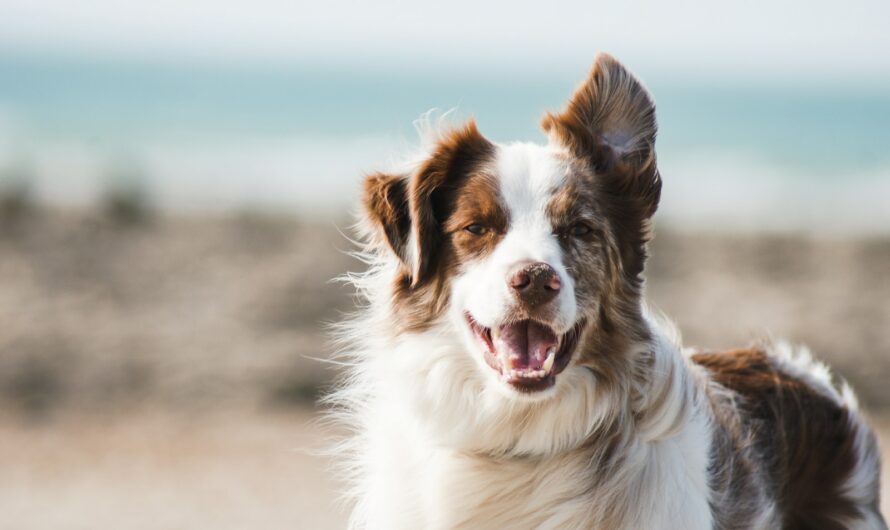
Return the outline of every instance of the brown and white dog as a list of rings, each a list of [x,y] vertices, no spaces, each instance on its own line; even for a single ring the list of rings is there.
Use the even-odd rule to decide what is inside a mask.
[[[658,207],[661,185],[655,151],[656,122],[653,101],[638,81],[614,58],[602,54],[563,112],[543,117],[548,144],[495,144],[481,135],[473,122],[440,134],[418,162],[401,172],[368,176],[363,194],[366,273],[351,277],[368,304],[343,327],[351,373],[332,399],[353,434],[343,447],[352,485],[352,527],[375,529],[587,529],[886,528],[879,510],[879,454],[875,437],[861,418],[851,391],[805,351],[781,343],[723,353],[697,353],[683,350],[669,326],[648,315],[642,298],[643,274],[651,218]]]

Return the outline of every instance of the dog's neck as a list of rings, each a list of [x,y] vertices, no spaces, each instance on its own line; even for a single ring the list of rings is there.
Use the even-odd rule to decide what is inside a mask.
[[[697,376],[668,327],[643,316],[648,337],[625,352],[634,362],[626,367],[626,376],[606,386],[591,370],[566,370],[552,397],[536,402],[511,399],[494,390],[449,323],[419,334],[404,335],[396,340],[382,334],[362,335],[363,350],[357,351],[353,383],[336,398],[350,404],[350,423],[360,426],[362,436],[344,449],[359,457],[345,464],[352,470],[364,473],[368,498],[359,511],[369,510],[398,513],[406,504],[388,505],[387,487],[394,482],[416,493],[415,504],[443,507],[439,514],[466,515],[469,521],[502,521],[504,527],[528,525],[527,519],[502,519],[506,513],[481,502],[512,495],[523,508],[509,517],[557,516],[549,510],[564,506],[566,498],[578,501],[580,522],[601,521],[600,527],[627,528],[656,527],[661,507],[685,514],[683,507],[672,503],[687,498],[707,498],[706,471],[710,444]],[[539,496],[533,484],[559,477],[559,487],[547,489],[548,497]],[[643,500],[652,505],[651,511],[637,509]],[[374,520],[387,520],[385,516],[359,515]],[[377,329],[366,322],[354,329]],[[677,491],[663,499],[663,491]]]
[[[426,369],[414,365],[400,366],[408,374],[425,373],[425,377],[408,382],[396,399],[409,404],[408,412],[417,424],[424,426],[431,443],[478,455],[501,459],[513,457],[523,458],[552,456],[579,448],[608,455],[625,446],[658,442],[674,436],[689,420],[700,400],[694,373],[670,327],[646,316],[640,316],[639,325],[645,328],[644,340],[618,340],[626,350],[615,356],[623,359],[610,371],[593,369],[565,371],[553,397],[539,401],[508,400],[488,387],[482,378],[473,379],[480,369],[473,364],[469,355],[443,356],[438,360],[427,359],[438,353],[420,350],[424,343],[403,342],[401,347],[415,350],[389,358],[414,359]],[[430,365],[451,375],[444,381]],[[460,381],[463,386],[441,385]]]
[[[707,427],[708,418],[696,368],[687,361],[670,327],[645,317],[650,339],[628,354],[634,358],[634,372],[623,397],[615,397],[612,404],[611,421],[605,421],[577,446],[547,455],[512,457],[476,455],[479,460],[497,460],[497,465],[487,469],[498,470],[500,465],[528,467],[529,473],[546,474],[548,469],[570,470],[574,465],[587,470],[587,483],[582,485],[589,493],[585,525],[597,521],[596,528],[652,528],[664,522],[663,510],[681,512],[690,508],[688,499],[706,499],[708,488],[706,470],[709,464],[710,444]],[[694,513],[700,513],[708,507],[700,506]],[[649,510],[640,508],[649,505]]]
[[[683,514],[685,498],[706,499],[709,440],[695,375],[668,330],[647,319],[652,338],[634,352],[636,374],[620,388],[598,388],[591,372],[584,380],[564,381],[571,386],[563,393],[524,410],[502,411],[501,421],[489,415],[480,421],[456,422],[457,415],[473,413],[461,408],[441,425],[452,425],[452,431],[442,432],[428,422],[430,411],[411,410],[412,424],[420,427],[415,433],[380,431],[381,440],[399,445],[390,461],[426,478],[430,490],[422,489],[421,497],[433,495],[437,505],[447,506],[448,520],[459,526],[475,527],[480,521],[501,522],[507,527],[527,524],[536,517],[561,517],[556,511],[568,499],[585,506],[571,513],[585,523],[597,522],[597,527],[620,528],[656,528],[667,509]],[[514,520],[490,505],[491,499],[508,497],[530,510],[517,509]],[[551,480],[558,475],[560,486],[546,489],[547,495],[537,494],[533,484]],[[577,410],[588,410],[582,430],[577,428]],[[487,403],[481,402],[479,414],[485,415]],[[543,439],[559,441],[553,445],[541,445]],[[404,443],[393,436],[407,436]],[[476,432],[459,431],[478,428]],[[577,521],[566,521],[568,527]]]
[[[627,447],[635,445],[657,443],[678,435],[703,405],[703,396],[698,379],[699,369],[689,362],[681,347],[679,338],[672,324],[660,321],[642,313],[638,322],[636,337],[645,337],[644,340],[625,339],[617,342],[627,348],[622,356],[628,360],[620,380],[606,381],[593,370],[592,386],[600,386],[597,393],[602,398],[589,404],[599,410],[600,422],[587,438],[566,450],[582,446],[584,450],[601,449],[605,458],[620,450],[615,444]],[[543,402],[541,406],[546,408],[549,403]]]

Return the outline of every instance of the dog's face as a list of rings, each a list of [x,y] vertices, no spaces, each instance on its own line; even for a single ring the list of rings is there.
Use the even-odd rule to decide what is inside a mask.
[[[497,145],[484,138],[473,123],[444,135],[428,158],[411,175],[373,175],[366,180],[364,203],[378,245],[389,247],[402,266],[392,289],[393,308],[402,332],[419,332],[444,321],[464,340],[466,351],[490,383],[514,397],[547,398],[565,370],[608,371],[610,352],[633,334],[639,316],[639,293],[649,221],[656,208],[661,187],[654,154],[655,129],[654,107],[645,90],[622,66],[609,56],[599,55],[591,73],[562,113],[545,116],[543,126],[550,138],[548,145],[519,144]]]
[[[522,144],[493,147],[490,159],[479,164],[459,192],[445,230],[455,251],[457,263],[450,286],[450,311],[453,320],[462,322],[470,349],[484,370],[516,392],[539,395],[554,386],[557,375],[569,365],[589,315],[596,313],[600,298],[597,293],[605,279],[603,219],[597,214],[592,195],[579,193],[572,181],[585,179],[585,168],[576,163],[563,149]]]

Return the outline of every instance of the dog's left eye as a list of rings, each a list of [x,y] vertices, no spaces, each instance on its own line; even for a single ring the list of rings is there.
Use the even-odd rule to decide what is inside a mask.
[[[468,232],[475,235],[482,235],[487,232],[487,228],[481,224],[477,223],[471,224],[464,228]]]
[[[570,228],[569,232],[571,236],[576,237],[582,237],[589,234],[593,230],[589,226],[583,223],[576,223]]]

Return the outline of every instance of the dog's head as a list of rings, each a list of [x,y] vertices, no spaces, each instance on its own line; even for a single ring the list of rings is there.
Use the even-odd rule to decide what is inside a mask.
[[[608,55],[599,55],[588,78],[576,91],[563,113],[545,115],[542,126],[550,138],[547,145],[492,143],[481,134],[473,122],[443,135],[427,158],[408,175],[377,174],[366,178],[363,201],[374,242],[399,260],[399,272],[391,288],[393,313],[402,332],[420,332],[442,323],[458,334],[488,382],[515,397],[543,399],[552,394],[564,372],[573,370],[608,371],[612,358],[629,341],[645,339],[639,300],[650,220],[658,204],[661,187],[654,149],[656,130],[654,106],[646,90],[622,65]]]

